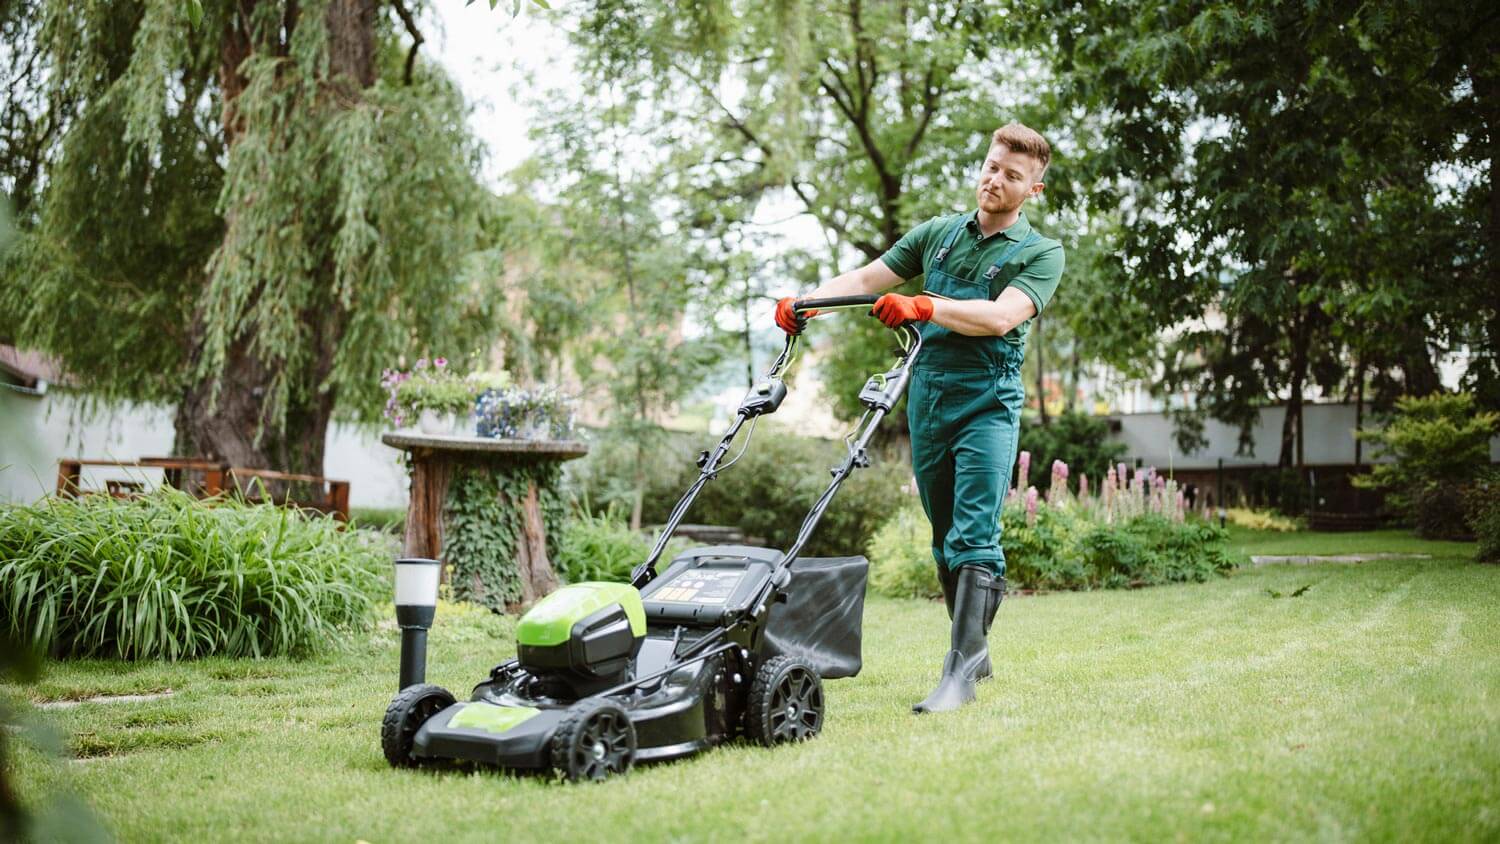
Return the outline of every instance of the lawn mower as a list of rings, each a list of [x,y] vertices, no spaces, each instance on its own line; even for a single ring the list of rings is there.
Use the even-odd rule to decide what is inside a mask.
[[[382,751],[392,766],[405,767],[447,760],[558,774],[569,781],[600,780],[627,772],[635,763],[682,758],[739,736],[766,746],[812,738],[820,732],[824,717],[823,679],[855,675],[861,666],[860,641],[867,564],[864,558],[816,558],[799,556],[840,486],[855,469],[870,465],[865,446],[905,390],[922,339],[910,325],[896,329],[900,344],[893,369],[870,377],[858,396],[867,409],[846,440],[847,453],[786,550],[740,545],[700,546],[679,555],[658,573],[657,562],[702,487],[744,455],[759,417],[775,412],[788,394],[783,378],[794,358],[800,338],[791,335],[770,370],[743,398],[733,423],[714,448],[698,455],[699,476],[677,503],[644,562],[634,568],[630,584],[586,582],[563,586],[538,602],[517,622],[517,657],[495,667],[461,703],[446,689],[423,682],[425,637],[410,660],[404,641],[402,688],[389,705],[382,726]],[[799,300],[798,312],[870,307],[875,296]],[[429,606],[423,620],[401,619],[402,626],[426,629],[433,613]],[[749,423],[739,454],[724,463],[739,432]],[[434,596],[437,564],[426,562]],[[398,575],[397,614],[404,612],[401,581]]]

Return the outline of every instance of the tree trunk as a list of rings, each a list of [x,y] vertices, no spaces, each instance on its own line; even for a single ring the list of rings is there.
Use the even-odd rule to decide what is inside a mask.
[[[1293,319],[1292,352],[1289,370],[1290,391],[1283,423],[1278,467],[1284,468],[1295,464],[1300,467],[1302,463],[1301,438],[1304,384],[1306,377],[1308,361],[1308,321],[1299,302]]]
[[[327,432],[337,395],[324,388],[347,325],[347,312],[337,305],[312,307],[302,314],[303,323],[312,328],[310,362],[303,372],[290,373],[291,388],[283,426],[267,417],[266,400],[274,377],[282,372],[282,362],[252,355],[253,327],[232,341],[222,372],[198,377],[186,390],[177,408],[174,450],[177,455],[210,457],[239,466],[322,475]],[[324,104],[357,105],[361,91],[375,82],[375,0],[331,0],[325,14],[328,42],[326,87],[332,94]],[[261,44],[247,28],[258,0],[241,0],[221,39],[219,76],[222,89],[225,149],[232,150],[244,130],[235,103],[247,84],[239,68],[256,51],[284,54],[286,45],[273,40]],[[189,362],[196,370],[207,333],[200,310],[189,333]],[[290,17],[280,37],[289,37],[297,22]],[[331,290],[333,270],[331,261],[322,269]]]

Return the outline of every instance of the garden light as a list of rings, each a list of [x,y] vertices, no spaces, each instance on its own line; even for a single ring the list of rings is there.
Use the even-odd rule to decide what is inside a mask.
[[[397,620],[402,632],[400,667],[400,689],[425,682],[427,632],[434,618],[442,564],[435,560],[418,558],[398,559],[395,564],[395,599]]]

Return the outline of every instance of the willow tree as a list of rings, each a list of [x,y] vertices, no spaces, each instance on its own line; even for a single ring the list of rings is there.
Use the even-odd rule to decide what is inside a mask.
[[[328,425],[336,410],[357,419],[379,413],[378,373],[409,352],[471,350],[487,319],[478,284],[486,263],[474,260],[487,196],[476,183],[477,149],[464,127],[464,103],[454,85],[415,54],[421,40],[408,7],[369,0],[204,0],[199,8],[182,0],[142,0],[82,5],[33,0],[0,7],[6,33],[20,36],[2,57],[12,98],[4,127],[25,143],[0,162],[7,191],[21,191],[20,242],[4,264],[0,314],[13,342],[53,353],[96,397],[176,403],[177,453],[210,455],[242,465],[320,472]]]

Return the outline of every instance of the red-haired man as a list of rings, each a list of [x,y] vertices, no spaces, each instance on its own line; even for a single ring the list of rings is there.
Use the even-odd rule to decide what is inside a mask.
[[[914,472],[922,502],[933,528],[932,549],[951,622],[951,643],[937,688],[913,709],[918,712],[951,711],[975,699],[974,684],[992,674],[986,638],[1005,590],[1005,558],[1000,543],[1000,511],[1016,457],[1024,393],[1020,374],[1029,322],[1042,311],[1057,288],[1065,263],[1061,244],[1034,231],[1021,209],[1026,201],[1043,193],[1051,146],[1038,132],[1013,122],[995,131],[978,176],[975,210],[929,220],[909,232],[882,257],[861,268],[839,275],[810,294],[810,298],[878,293],[923,274],[924,293],[912,297],[888,292],[875,303],[874,314],[892,328],[906,321],[920,321],[924,347],[914,367],[907,398]],[[790,334],[803,327],[789,297],[778,302],[775,322]]]

